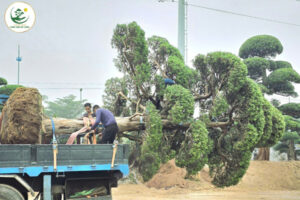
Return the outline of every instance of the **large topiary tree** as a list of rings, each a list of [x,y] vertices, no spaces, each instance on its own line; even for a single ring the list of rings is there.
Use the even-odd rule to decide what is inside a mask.
[[[273,36],[267,35],[259,35],[250,38],[244,42],[240,48],[239,52],[239,56],[243,58],[248,70],[248,76],[252,79],[257,83],[258,83],[262,92],[270,95],[275,94],[286,96],[298,96],[294,88],[293,83],[300,83],[300,75],[294,70],[289,62],[285,61],[274,61],[270,59],[273,58],[278,54],[282,53],[283,49],[282,45],[278,39]],[[273,145],[273,143],[270,143],[260,148],[257,160],[269,160],[269,147]]]
[[[186,66],[183,59],[178,50],[164,38],[154,36],[146,40],[144,32],[136,22],[128,24],[119,24],[115,28],[111,43],[113,48],[117,50],[118,55],[115,61],[115,65],[123,74],[129,84],[121,85],[118,79],[111,79],[107,85],[106,96],[112,88],[119,88],[118,95],[110,94],[110,102],[105,101],[105,105],[119,106],[121,110],[127,107],[133,115],[126,123],[126,129],[132,132],[119,134],[126,137],[140,145],[140,154],[137,158],[138,168],[142,173],[145,180],[149,180],[156,172],[161,164],[174,157],[178,166],[187,168],[188,176],[197,173],[205,164],[209,165],[211,175],[216,186],[223,187],[237,184],[245,173],[249,165],[251,154],[255,147],[274,144],[279,140],[285,128],[284,119],[280,112],[265,100],[258,84],[246,76],[248,72],[247,67],[239,57],[227,52],[215,52],[204,55],[198,54],[193,61],[193,68]],[[200,115],[197,119],[193,117],[196,104],[200,106]],[[124,132],[123,121],[118,118],[120,132]],[[120,98],[127,101],[122,104],[111,104]],[[139,134],[135,133],[139,129]]]

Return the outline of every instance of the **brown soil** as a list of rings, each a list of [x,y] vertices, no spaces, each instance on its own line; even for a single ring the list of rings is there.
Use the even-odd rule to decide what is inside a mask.
[[[281,162],[259,161],[252,161],[250,166],[247,171],[247,172],[238,185],[226,188],[226,190],[244,189],[248,190],[250,188],[254,190],[283,190],[281,189],[290,190],[300,190],[300,162],[296,161],[292,162]],[[189,180],[185,179],[186,171],[176,166],[174,160],[172,160],[167,163],[161,166],[161,167],[157,174],[149,181],[145,185],[149,187],[153,187],[157,189],[167,189],[176,186],[183,188],[193,188],[195,189],[200,188],[202,189],[215,188],[211,183],[211,178],[209,175],[209,170],[206,165],[197,175],[193,177],[194,181]]]
[[[167,189],[171,187],[178,186],[184,188],[184,187],[188,187],[188,181],[184,179],[184,178],[186,174],[186,170],[178,167],[175,164],[175,160],[170,160],[169,162],[161,166],[161,167],[156,175],[154,175],[154,177],[146,183],[146,186],[151,187],[157,188],[158,189],[163,188]]]
[[[150,181],[145,184],[124,184],[112,190],[114,200],[148,200],[157,199],[161,200],[176,199],[194,199],[217,200],[250,200],[254,199],[275,200],[281,199],[284,200],[300,200],[300,161],[286,162],[252,161],[246,174],[238,185],[223,189],[214,187],[210,182],[210,178],[208,172],[208,168],[206,167],[196,176],[195,176],[193,181],[184,179],[185,174],[184,170],[176,167],[174,161],[169,161],[167,164],[163,165],[158,173]]]
[[[8,100],[5,107],[3,109],[3,119],[0,134],[0,142],[3,144],[34,144],[39,143],[40,136],[40,132],[42,120],[42,109],[41,96],[37,89],[31,88],[17,88],[12,94]]]

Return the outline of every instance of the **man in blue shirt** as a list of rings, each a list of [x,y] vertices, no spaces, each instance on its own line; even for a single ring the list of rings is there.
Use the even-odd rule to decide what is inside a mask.
[[[96,110],[96,120],[92,127],[90,129],[94,131],[99,124],[101,122],[104,127],[104,129],[102,133],[102,138],[100,143],[103,144],[108,144],[106,143],[112,144],[115,138],[118,131],[118,127],[114,116],[113,113],[108,110],[103,108],[100,108]]]

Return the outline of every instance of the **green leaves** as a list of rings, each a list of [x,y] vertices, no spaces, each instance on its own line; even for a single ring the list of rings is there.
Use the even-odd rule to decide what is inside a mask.
[[[278,109],[281,111],[282,111],[283,114],[292,116],[292,117],[296,118],[300,118],[300,103],[289,103],[281,105]]]
[[[81,116],[81,114],[84,110],[84,106],[83,105],[86,100],[80,101],[76,101],[76,96],[72,95],[67,96],[62,98],[59,98],[53,102],[47,101],[45,102],[49,105],[45,108],[45,114],[50,117],[54,116],[56,117],[60,117],[64,118],[73,119]]]
[[[3,78],[0,77],[0,85],[7,85],[7,80]]]
[[[283,50],[283,47],[279,40],[275,37],[270,35],[258,35],[248,39],[248,40],[243,43],[239,50],[239,56],[244,59],[247,58],[256,56],[265,58],[268,57],[274,57],[278,54],[281,54]]]
[[[116,48],[119,54],[117,59],[115,61],[120,71],[124,72],[125,74],[129,74],[132,80],[136,81],[137,86],[141,88],[142,84],[149,81],[151,77],[150,72],[151,72],[151,68],[148,62],[148,56],[149,52],[147,43],[145,37],[145,33],[135,21],[127,25],[125,24],[120,24],[115,28],[113,37],[111,43],[113,48]]]
[[[300,76],[296,71],[291,68],[281,68],[274,71],[267,77],[266,81],[266,85],[270,91],[272,93],[276,93],[285,96],[297,96],[297,94],[294,90],[294,86],[290,83],[292,82],[296,83],[300,83]]]
[[[223,96],[219,95],[218,97],[217,95],[214,105],[212,107],[210,112],[211,116],[216,118],[220,116],[228,110],[229,106],[226,100]]]
[[[102,96],[103,102],[103,107],[111,111],[117,116],[124,115],[122,116],[127,116],[129,111],[125,108],[127,103],[126,99],[123,98],[118,95],[119,92],[122,92],[126,97],[128,94],[127,83],[125,77],[121,78],[111,78],[106,81],[104,95]]]
[[[169,116],[168,116],[172,121],[172,122],[176,124],[183,123],[188,121],[192,118],[194,110],[194,100],[192,95],[190,91],[186,89],[179,85],[174,85],[172,86],[168,86],[165,93],[167,101],[167,108],[166,108],[169,112]]]
[[[273,61],[272,65],[270,61],[270,63],[269,70],[273,71],[277,69],[284,68],[292,68],[292,66],[289,62],[285,61],[275,61],[275,62]]]
[[[247,72],[247,68],[243,62],[237,57],[231,53],[223,52],[214,52],[208,54],[206,58],[207,67],[209,67],[211,79],[213,93],[217,93],[217,90],[223,90],[226,95],[225,95],[228,101],[230,97],[234,97],[238,91],[242,88],[246,81]]]
[[[24,87],[21,85],[5,85],[1,87],[0,88],[0,94],[2,94],[11,95],[15,89],[19,88],[20,87]]]
[[[208,161],[208,155],[210,152],[212,148],[212,142],[209,138],[208,136],[208,132],[204,123],[198,120],[198,121],[193,122],[190,126],[190,130],[189,131],[185,133],[185,139],[181,146],[180,150],[176,157],[176,165],[180,167],[186,167],[187,173],[188,171],[188,176],[196,174],[197,172],[201,170]]]
[[[181,59],[181,58],[174,56],[170,56],[168,59],[166,70],[166,72],[167,76],[174,80],[175,80],[176,84],[178,84],[188,89],[188,88],[192,88],[191,87],[195,81],[196,73],[194,70],[184,65],[184,63]]]
[[[300,132],[300,120],[296,119],[291,116],[287,115],[284,115],[284,117],[286,125],[286,130],[289,131],[293,131]]]
[[[299,140],[300,138],[299,134],[296,132],[286,132],[283,134],[283,138],[282,136],[281,141],[295,140]]]
[[[162,131],[162,125],[161,118],[154,106],[154,105],[149,102],[147,104],[147,110],[149,119],[148,120],[146,124],[146,127],[147,137],[142,147],[142,152],[141,156],[140,161],[141,164],[139,169],[141,172],[143,176],[144,181],[148,181],[155,174],[159,168],[160,164],[164,159],[161,157],[162,139],[163,134]]]
[[[263,58],[257,57],[252,57],[244,60],[244,62],[247,66],[248,70],[248,74],[249,74],[251,79],[257,80],[261,78],[265,78],[266,76],[266,69],[270,68],[269,67],[269,61]]]

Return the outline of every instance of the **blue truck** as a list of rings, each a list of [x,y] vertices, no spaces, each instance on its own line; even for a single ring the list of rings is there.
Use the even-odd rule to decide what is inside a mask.
[[[36,197],[34,199],[52,200],[85,199],[112,199],[111,192],[111,188],[118,186],[118,180],[129,173],[128,161],[129,151],[128,145],[113,145],[109,144],[79,145],[70,145],[58,144],[54,149],[52,144],[35,145],[31,144],[0,144],[0,200],[24,200],[29,198],[29,194]]]

